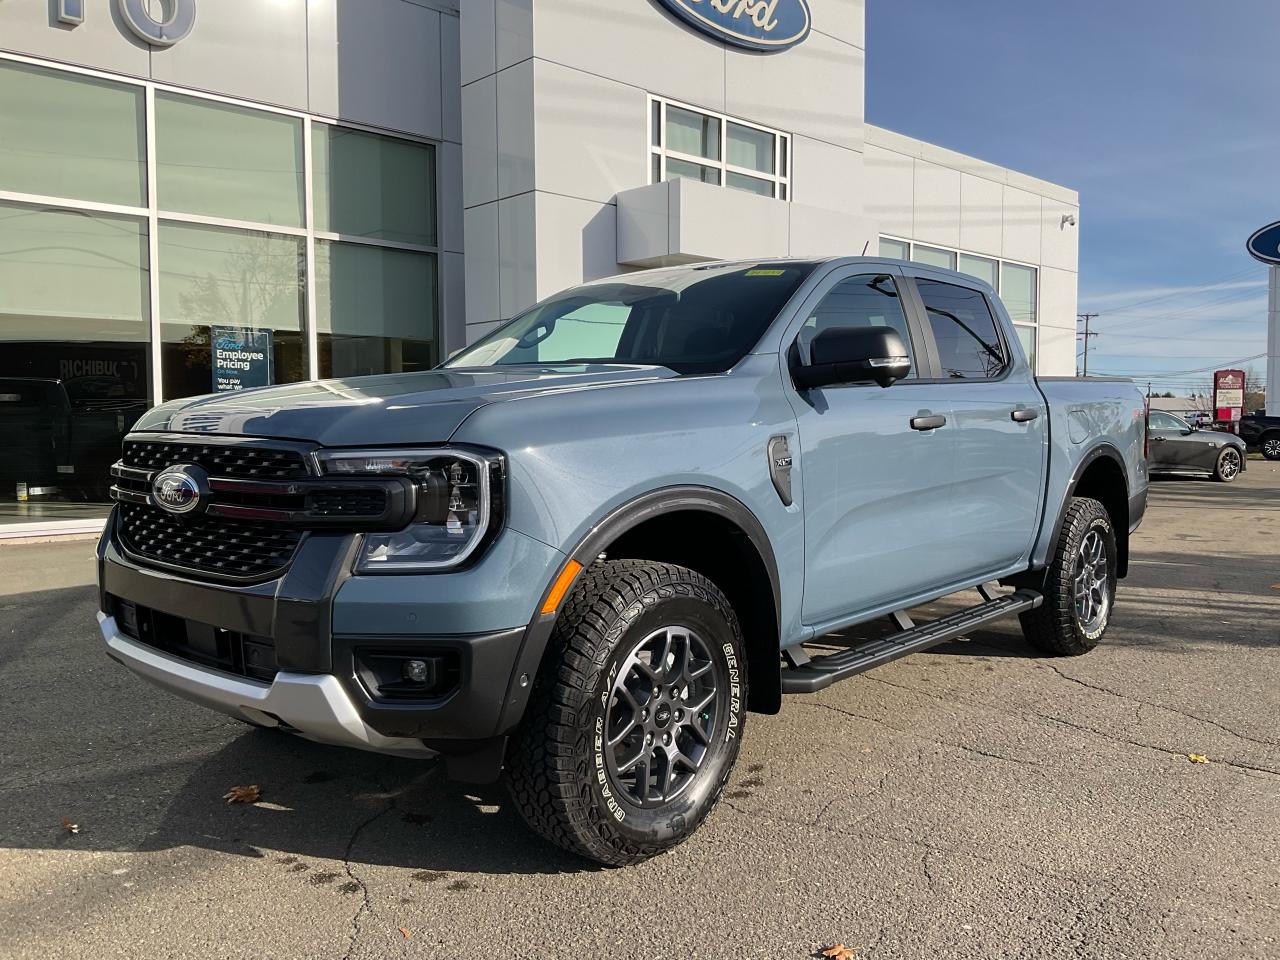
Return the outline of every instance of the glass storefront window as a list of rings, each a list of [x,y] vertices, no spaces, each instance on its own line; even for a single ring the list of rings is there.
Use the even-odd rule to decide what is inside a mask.
[[[1016,322],[1035,324],[1037,317],[1036,305],[1037,299],[1037,272],[1035,268],[1005,262],[1002,271],[1002,280],[1000,288],[1000,295],[1011,317]]]
[[[959,254],[959,272],[969,275],[987,282],[994,289],[998,289],[998,282],[999,266],[998,261],[988,258],[967,254]]]
[[[406,243],[434,246],[436,217],[434,208],[435,186],[434,152],[431,146],[316,122],[311,129],[314,170],[314,207],[316,228],[320,231]]]
[[[915,262],[950,270],[956,270],[956,255],[950,251],[913,243],[911,259]]]
[[[720,184],[720,168],[693,163],[672,157],[667,157],[667,173],[668,179],[685,178],[713,184]]]
[[[165,398],[170,399],[245,387],[306,380],[307,365],[303,334],[305,242],[300,238],[249,231],[164,222],[158,231],[161,340]],[[242,361],[247,368],[238,370],[231,362],[215,362],[215,351],[220,347],[230,352],[262,356]]]
[[[1032,372],[1036,372],[1036,351],[1037,331],[1035,327],[1015,325],[1015,330],[1024,351],[1028,359]]]
[[[0,60],[0,190],[131,206],[146,205],[145,138],[145,109],[143,91],[137,87]]]
[[[770,132],[730,122],[727,128],[727,159],[730,164],[772,175],[775,165],[775,135]]]
[[[160,92],[156,94],[156,148],[158,204],[161,210],[259,223],[296,227],[303,226],[304,194],[302,120],[292,117]]]
[[[361,244],[320,241],[316,250],[316,310],[321,377],[346,377],[430,369],[438,359],[437,345],[432,335],[436,328],[436,255]]]
[[[0,203],[0,437],[4,437],[4,455],[0,459],[0,521],[28,518],[63,519],[75,517],[74,503],[105,500],[109,466],[118,458],[121,438],[149,405],[147,228],[145,219]]]
[[[720,121],[716,118],[671,105],[667,105],[666,149],[711,160],[720,160]]]
[[[910,260],[910,247],[909,243],[881,236],[879,246],[879,253],[881,257],[902,260]]]

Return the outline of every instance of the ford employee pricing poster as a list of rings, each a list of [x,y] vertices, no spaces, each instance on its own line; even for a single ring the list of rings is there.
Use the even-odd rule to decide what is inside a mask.
[[[212,384],[214,392],[225,392],[272,384],[271,358],[272,354],[272,331],[224,327],[211,327],[212,363]]]

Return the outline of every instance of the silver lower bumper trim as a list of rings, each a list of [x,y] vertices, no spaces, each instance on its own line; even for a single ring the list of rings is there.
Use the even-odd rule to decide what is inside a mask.
[[[386,754],[422,758],[436,755],[418,740],[386,737],[367,726],[341,683],[333,676],[280,672],[269,686],[255,683],[173,657],[121,634],[113,617],[99,611],[98,620],[110,656],[150,682],[197,704],[261,726],[283,725],[299,735],[316,742],[358,748]]]

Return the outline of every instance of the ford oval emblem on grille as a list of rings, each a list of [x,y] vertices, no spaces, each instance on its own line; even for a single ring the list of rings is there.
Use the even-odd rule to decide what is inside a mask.
[[[198,466],[181,464],[170,466],[159,472],[152,481],[152,499],[157,506],[173,514],[187,514],[202,508],[207,504],[209,488],[205,471]]]

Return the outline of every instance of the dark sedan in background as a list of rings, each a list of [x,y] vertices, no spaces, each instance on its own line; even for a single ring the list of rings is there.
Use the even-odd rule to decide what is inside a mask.
[[[1233,434],[1211,430],[1199,430],[1178,417],[1162,411],[1151,411],[1148,415],[1149,441],[1148,469],[1151,475],[1181,475],[1211,478],[1224,482],[1232,482],[1246,467],[1246,443]]]

